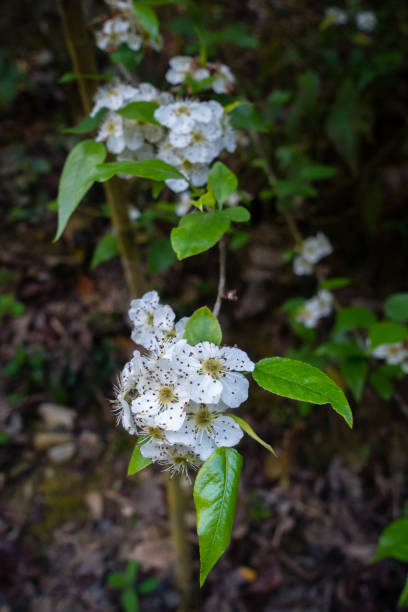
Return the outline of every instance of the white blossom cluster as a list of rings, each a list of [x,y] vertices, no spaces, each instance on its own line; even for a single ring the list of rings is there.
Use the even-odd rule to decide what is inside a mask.
[[[166,183],[170,189],[176,192],[186,191],[190,181],[196,188],[206,184],[211,162],[225,149],[232,153],[236,147],[235,132],[229,123],[228,116],[221,104],[213,100],[201,102],[192,99],[176,100],[169,92],[161,92],[149,83],[142,83],[136,87],[117,80],[100,88],[95,95],[94,106],[91,113],[92,117],[102,108],[109,108],[109,113],[99,129],[96,140],[105,142],[108,151],[117,155],[119,161],[157,158],[174,166],[184,175],[186,179],[168,179]],[[146,122],[125,118],[116,112],[125,105],[138,101],[153,102],[159,106],[154,113],[155,123]]]
[[[328,239],[322,232],[318,232],[316,236],[307,238],[302,242],[299,255],[293,260],[293,270],[296,275],[309,275],[313,273],[315,265],[324,257],[331,254],[333,251],[332,245]]]
[[[371,11],[362,11],[357,13],[355,17],[356,27],[365,32],[372,32],[377,24],[377,16]],[[325,17],[334,25],[343,25],[347,23],[349,18],[346,11],[338,7],[330,7],[325,10]]]
[[[124,43],[132,50],[137,51],[143,46],[151,47],[158,52],[162,47],[162,40],[160,35],[154,36],[144,27],[139,19],[137,14],[134,10],[132,0],[106,0],[115,9],[116,15],[110,19],[106,20],[103,25],[101,30],[96,33],[96,45],[102,50],[110,52],[114,51],[117,47]]]
[[[406,345],[402,342],[396,342],[394,343],[390,343],[382,344],[376,347],[372,352],[373,356],[379,359],[384,359],[388,365],[400,365],[403,372],[408,374],[408,349]]]
[[[175,56],[169,60],[170,67],[165,76],[167,81],[173,85],[180,85],[188,78],[198,82],[202,81],[206,79],[211,79],[208,85],[216,94],[230,93],[234,87],[235,78],[229,67],[218,62],[207,62],[203,67],[199,58],[195,58],[188,56]]]
[[[325,17],[330,20],[331,23],[335,25],[343,25],[348,22],[348,17],[347,12],[342,9],[338,7],[328,7],[325,11]]]
[[[179,200],[175,208],[175,214],[180,217],[188,213],[193,206],[191,198],[191,192],[188,190],[181,193]],[[223,205],[229,207],[237,206],[240,202],[241,198],[238,192],[233,192],[225,201]]]
[[[318,291],[318,293],[310,299],[305,302],[296,312],[295,316],[295,320],[309,328],[314,328],[322,317],[328,316],[331,314],[333,307],[333,297],[332,293],[324,289]]]
[[[195,469],[218,447],[234,447],[244,434],[235,421],[224,412],[229,408],[236,408],[247,399],[249,384],[243,373],[254,370],[254,364],[241,349],[229,347],[220,347],[209,342],[202,342],[191,347],[183,337],[187,318],[175,322],[175,314],[169,305],[161,305],[156,291],[150,291],[141,298],[131,301],[129,316],[133,326],[132,340],[147,349],[147,355],[136,351],[131,361],[126,364],[120,375],[115,402],[115,408],[118,420],[128,432],[139,437],[141,454],[164,466],[172,475],[181,473],[187,475],[189,469]]]

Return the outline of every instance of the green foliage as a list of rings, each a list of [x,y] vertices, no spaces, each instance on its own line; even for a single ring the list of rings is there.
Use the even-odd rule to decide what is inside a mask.
[[[119,254],[119,247],[116,236],[113,232],[107,232],[98,243],[95,249],[91,262],[90,267],[92,271],[102,263],[111,259]]]
[[[207,575],[226,549],[230,542],[236,506],[238,487],[242,465],[242,458],[237,451],[231,448],[222,447],[215,450],[204,463],[197,474],[194,487],[194,499],[197,515],[197,533],[199,538],[200,558],[200,587],[204,584]]]
[[[335,278],[327,279],[319,281],[319,288],[321,289],[325,289],[329,290],[338,289],[348,286],[351,284],[351,280],[349,278],[343,277],[339,277]]]
[[[390,557],[403,561],[408,562],[408,517],[404,517],[396,520],[385,528],[380,537],[377,551],[373,561],[378,561],[382,559]]]
[[[404,326],[400,324],[386,321],[374,323],[369,330],[370,348],[373,349],[382,344],[398,342],[405,340],[408,336],[408,327]]]
[[[147,579],[135,585],[138,575],[139,565],[137,561],[131,559],[127,565],[124,574],[117,572],[109,572],[107,579],[107,583],[110,588],[122,590],[121,597],[121,604],[124,612],[138,612],[139,608],[139,595],[146,595],[156,590],[160,583],[155,579]]]
[[[245,100],[241,100],[242,103],[238,105],[230,111],[230,124],[237,129],[244,129],[258,132],[267,132],[268,130],[267,123],[260,115],[253,104]]]
[[[204,252],[216,244],[224,234],[228,231],[231,221],[244,222],[249,220],[250,216],[249,212],[244,207],[232,207],[227,209],[208,212],[193,212],[182,217],[177,228],[173,228],[171,232],[171,242],[179,260]]]
[[[171,243],[169,238],[164,237],[155,239],[149,244],[147,255],[147,268],[150,275],[155,275],[164,271],[173,265],[177,258],[175,253],[172,248]]]
[[[140,471],[152,463],[151,459],[145,457],[141,454],[140,445],[136,444],[133,451],[129,464],[128,469],[128,475],[133,475]]]
[[[330,403],[335,411],[342,416],[351,428],[354,420],[345,395],[332,379],[318,369],[304,362],[278,357],[263,359],[256,364],[253,374],[254,380],[263,388],[279,395],[316,404]]]
[[[158,124],[154,117],[154,112],[159,106],[156,102],[136,101],[138,102],[133,102],[123,107],[116,112],[120,115],[126,118],[143,122]]]
[[[350,388],[354,398],[358,402],[360,402],[362,398],[364,387],[368,372],[368,364],[367,360],[361,357],[353,357],[347,358],[341,363],[341,371],[344,376],[348,386]]]
[[[105,118],[107,114],[107,109],[102,108],[93,116],[89,115],[82,119],[76,126],[69,128],[63,128],[61,131],[64,133],[83,134],[91,132],[101,125]]]
[[[274,455],[276,456],[275,452],[271,446],[260,438],[249,424],[243,419],[233,414],[228,415],[238,424],[243,431]]]
[[[5,293],[0,296],[0,321],[7,315],[14,317],[18,317],[23,315],[25,311],[25,307],[24,304],[17,300],[12,293]]]
[[[142,50],[135,51],[131,49],[123,42],[117,49],[110,53],[110,58],[115,62],[124,66],[127,70],[132,71],[136,69],[139,65],[143,59],[144,55]]]
[[[220,345],[222,338],[222,333],[221,328],[217,319],[207,307],[202,307],[195,311],[186,324],[184,337],[189,344],[193,346],[200,342],[206,341],[211,342],[217,345]]]
[[[179,179],[184,177],[175,167],[155,158],[150,160],[136,161],[122,161],[106,163],[97,165],[93,173],[93,179],[102,182],[108,180],[113,176],[119,173],[128,174],[136,177],[150,179],[156,181],[164,181],[168,179]]]
[[[386,316],[390,319],[399,323],[403,323],[408,321],[408,293],[398,293],[389,297],[386,301],[384,307]]]
[[[55,240],[58,240],[65,228],[70,217],[95,180],[95,173],[97,166],[103,162],[106,156],[106,149],[102,143],[97,143],[91,140],[86,140],[77,144],[71,151],[66,159],[61,177],[58,194],[58,228]]]
[[[335,325],[332,332],[332,336],[336,337],[345,333],[346,332],[360,328],[367,328],[373,325],[376,321],[376,317],[369,309],[362,307],[347,307],[341,309],[338,313]]]
[[[236,175],[232,172],[221,162],[216,162],[211,169],[208,178],[208,183],[220,208],[222,208],[222,206],[229,196],[235,192],[238,186],[238,181]]]

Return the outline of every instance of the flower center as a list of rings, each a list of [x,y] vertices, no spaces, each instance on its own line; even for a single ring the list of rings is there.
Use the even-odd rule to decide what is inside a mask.
[[[205,141],[204,135],[199,132],[197,132],[192,135],[192,142],[196,144],[198,144]]]
[[[116,126],[115,122],[111,121],[107,123],[107,132],[111,134],[115,134],[116,130]]]
[[[164,337],[166,339],[171,339],[176,337],[177,333],[175,329],[173,329],[165,332]]]
[[[119,91],[117,88],[114,88],[110,90],[108,94],[109,96],[113,97],[118,95]]]
[[[197,427],[201,428],[205,428],[209,427],[212,423],[213,421],[213,417],[210,411],[206,407],[202,407],[195,415],[194,419],[197,426]]]
[[[221,362],[217,359],[213,358],[209,358],[202,363],[202,367],[204,371],[214,377],[216,377],[220,374],[222,367]]]
[[[162,387],[159,392],[159,399],[162,404],[165,404],[171,402],[174,398],[174,394],[173,390],[169,387]]]
[[[153,325],[154,321],[154,317],[151,313],[147,315],[146,322],[147,325]]]
[[[162,440],[164,436],[163,431],[161,428],[157,427],[149,427],[151,426],[147,427],[147,432],[149,436],[153,439],[158,440]]]
[[[182,115],[184,114],[188,115],[190,114],[190,110],[188,106],[181,106],[176,110],[176,114],[178,115]]]

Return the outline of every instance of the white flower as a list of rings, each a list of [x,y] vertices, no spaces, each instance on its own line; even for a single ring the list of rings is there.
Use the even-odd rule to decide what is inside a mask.
[[[174,326],[174,322],[175,314],[169,305],[161,305],[159,302],[159,297],[156,291],[150,291],[141,298],[132,300],[129,312],[129,316],[134,326],[131,337],[134,342],[143,346],[147,349],[155,346],[157,342],[157,335],[172,330]]]
[[[297,311],[295,316],[295,320],[303,325],[308,328],[315,328],[320,318],[320,311],[319,306],[317,300],[312,299],[305,302]]]
[[[189,474],[189,469],[196,470],[201,464],[199,457],[189,448],[183,445],[170,445],[156,444],[152,441],[141,445],[140,449],[143,456],[152,459],[152,461],[157,462],[165,467],[165,471],[169,471],[172,477],[175,475],[185,475],[190,481]]]
[[[103,50],[114,49],[122,43],[127,42],[128,37],[129,23],[121,18],[114,18],[106,21],[104,24],[102,30],[96,33],[96,42],[98,47]]]
[[[106,141],[106,147],[109,152],[118,154],[123,151],[125,147],[125,139],[123,127],[123,121],[121,116],[115,113],[109,113],[107,119],[103,122],[98,131],[96,139],[97,142]]]
[[[365,11],[359,12],[356,16],[356,24],[359,29],[365,32],[371,32],[376,26],[377,22],[377,18],[375,14],[371,11]]]
[[[181,193],[179,201],[175,208],[175,214],[180,217],[185,215],[190,209],[192,205],[191,204],[191,192],[188,190]]]
[[[398,342],[394,343],[388,343],[377,346],[372,352],[373,356],[381,359],[385,359],[388,364],[393,365],[399,364],[408,358],[408,351],[405,347],[403,342]]]
[[[232,89],[233,85],[235,81],[235,78],[229,67],[223,64],[218,64],[215,73],[216,77],[211,86],[214,92],[219,94],[224,93],[229,93]]]
[[[314,269],[313,265],[301,256],[297,256],[293,261],[293,268],[294,274],[299,275],[310,275],[312,274]]]
[[[324,289],[318,291],[316,298],[318,304],[321,317],[330,315],[332,311],[333,303],[333,297],[332,293]]]
[[[315,264],[327,255],[331,254],[333,250],[331,245],[328,239],[323,233],[319,232],[315,237],[310,237],[304,240],[301,246],[301,251],[300,256],[310,264]]]
[[[325,17],[331,21],[334,25],[344,25],[348,20],[348,16],[346,12],[338,7],[330,7],[325,10]]]
[[[117,110],[129,102],[134,96],[136,91],[136,88],[121,82],[119,79],[115,79],[114,81],[99,88],[94,97],[94,106],[90,114],[93,116],[102,108],[106,108],[110,110]]]
[[[116,387],[116,397],[114,402],[114,412],[117,417],[117,422],[121,424],[130,434],[137,434],[137,426],[131,411],[131,403],[135,396],[136,390],[136,383],[141,374],[143,367],[142,360],[139,353],[135,351],[133,359],[125,365],[119,377],[118,383]]]
[[[181,443],[193,449],[195,453],[199,455],[202,460],[206,460],[213,451],[218,447],[231,447],[236,445],[243,436],[242,430],[234,420],[223,412],[227,407],[221,403],[208,405],[190,402],[187,412],[187,416],[182,426],[178,431],[168,432],[167,436],[170,443]]]
[[[144,386],[147,390],[138,397],[133,400],[131,408],[132,412],[137,423],[145,421],[148,417],[152,426],[161,428],[167,430],[175,431],[179,429],[183,423],[185,419],[189,398],[183,382],[178,376],[169,360],[163,359],[151,363],[152,367],[145,376]]]
[[[209,342],[201,342],[194,346],[190,346],[182,339],[173,349],[172,361],[180,376],[184,376],[184,383],[190,398],[195,402],[209,404],[216,403],[220,400],[231,408],[237,407],[248,398],[248,380],[238,372],[247,371],[253,371],[254,365],[245,352],[237,348],[225,347],[221,348]]]
[[[194,126],[197,121],[207,123],[212,120],[213,114],[210,107],[208,107],[208,103],[203,103],[187,100],[182,101],[160,106],[154,111],[154,116],[157,121],[174,132],[178,132],[184,134],[191,132]]]

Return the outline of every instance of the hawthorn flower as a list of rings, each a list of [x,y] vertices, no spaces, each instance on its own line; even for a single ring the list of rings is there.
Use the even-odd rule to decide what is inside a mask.
[[[114,18],[106,21],[104,24],[102,30],[96,33],[96,45],[102,50],[114,50],[121,44],[127,42],[129,27],[129,23],[121,18]],[[140,47],[141,41],[139,38],[139,46],[136,50]]]
[[[152,425],[167,430],[175,431],[179,429],[184,421],[189,400],[188,395],[182,381],[174,370],[170,361],[163,359],[155,362],[144,378],[143,384],[145,391],[132,401],[131,410],[136,422],[143,421],[148,417],[151,421]]]
[[[183,339],[173,348],[172,361],[180,376],[184,378],[184,384],[190,399],[198,403],[213,404],[220,400],[230,408],[235,408],[247,399],[249,382],[240,372],[248,372],[253,371],[254,365],[245,352],[237,348],[225,347],[220,347],[209,342],[201,342],[194,346],[188,345]]]
[[[310,237],[304,240],[301,247],[301,255],[305,260],[311,264],[315,264],[319,261],[324,257],[332,253],[333,251],[331,244],[325,235],[320,231],[315,237]]]
[[[388,364],[393,365],[399,364],[403,362],[408,358],[408,351],[405,347],[403,342],[396,342],[394,343],[388,343],[382,344],[378,346],[373,350],[372,354],[376,357],[381,359],[385,359]]]
[[[332,293],[324,289],[318,290],[318,292],[315,298],[314,298],[317,302],[319,310],[320,317],[327,316],[331,314],[333,305],[333,297]]]
[[[293,270],[296,275],[310,275],[312,274],[314,269],[312,264],[305,259],[303,257],[299,255],[299,256],[295,257],[293,261]]]
[[[230,416],[222,414],[227,407],[221,403],[208,405],[190,402],[186,418],[180,429],[176,431],[168,432],[167,437],[170,443],[181,443],[193,449],[195,453],[199,455],[202,460],[207,459],[212,452],[218,447],[231,447],[236,445],[243,436],[243,432],[236,422]]]
[[[325,11],[325,17],[330,20],[331,23],[335,25],[344,25],[348,20],[348,16],[346,12],[338,7],[328,7]]]
[[[132,299],[129,311],[129,317],[134,326],[131,336],[132,340],[148,349],[155,345],[157,338],[157,333],[168,332],[172,330],[174,326],[175,312],[167,305],[161,305],[159,301],[159,297],[156,291],[149,291],[141,299]]]
[[[312,299],[305,302],[297,311],[295,316],[295,320],[303,325],[308,328],[315,328],[320,318],[320,312],[319,307],[317,301]]]
[[[154,116],[157,121],[174,132],[187,133],[191,132],[196,122],[200,121],[207,124],[212,118],[212,113],[207,104],[189,100],[174,102],[167,104],[161,106],[154,111]]]
[[[376,26],[377,22],[377,18],[375,14],[371,11],[361,11],[356,16],[356,22],[357,28],[365,32],[369,32],[373,31]]]
[[[121,153],[125,147],[125,137],[123,127],[123,121],[120,115],[111,112],[100,127],[96,139],[97,142],[106,141],[106,149],[112,153]]]
[[[215,78],[211,85],[214,92],[219,94],[226,93],[230,93],[233,87],[234,81],[235,83],[235,78],[229,67],[223,64],[217,64],[215,68],[214,73]]]
[[[114,401],[114,412],[117,418],[117,422],[122,424],[123,428],[133,435],[137,433],[137,426],[131,411],[131,403],[137,393],[136,388],[137,381],[142,372],[143,366],[142,360],[139,353],[135,351],[133,359],[125,365],[119,377],[118,383],[115,389],[116,393],[116,397]]]
[[[143,456],[149,458],[158,463],[164,466],[165,470],[170,472],[171,477],[178,475],[183,475],[189,479],[189,470],[196,471],[202,463],[198,456],[189,448],[181,444],[169,445],[158,444],[152,441],[141,445],[140,449]]]
[[[94,106],[90,114],[92,116],[96,115],[99,110],[103,108],[106,108],[112,111],[117,110],[131,101],[137,91],[136,88],[121,82],[119,79],[114,79],[112,82],[99,88],[94,97]]]
[[[209,77],[210,73],[208,69],[201,66],[199,60],[188,56],[176,56],[171,58],[169,62],[170,67],[165,76],[166,79],[170,84],[175,85],[181,84],[187,77],[191,77],[194,80],[199,81]]]

